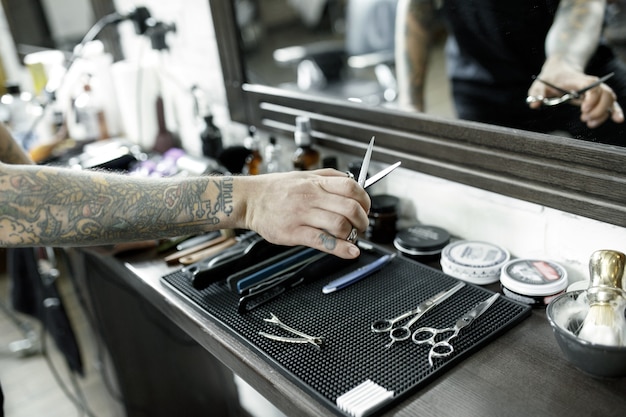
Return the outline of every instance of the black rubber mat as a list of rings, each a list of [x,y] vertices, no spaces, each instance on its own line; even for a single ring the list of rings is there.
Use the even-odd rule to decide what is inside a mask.
[[[392,403],[414,392],[479,347],[528,316],[532,308],[501,296],[487,311],[451,341],[455,351],[447,358],[435,359],[434,366],[430,366],[428,360],[429,345],[418,345],[409,340],[394,343],[388,350],[384,347],[390,340],[388,333],[374,333],[369,329],[373,320],[391,318],[414,308],[427,298],[452,287],[460,281],[437,270],[399,256],[381,270],[351,286],[331,294],[322,294],[321,288],[331,280],[374,260],[382,254],[364,252],[357,263],[343,268],[328,276],[299,285],[266,304],[242,314],[237,313],[238,297],[223,282],[215,283],[201,291],[194,289],[185,275],[178,271],[162,277],[162,281],[254,349],[287,377],[328,406],[329,410],[338,415],[350,415],[336,406],[336,399],[368,379],[389,391],[393,391]],[[469,310],[494,293],[484,288],[468,284],[445,301],[431,310],[412,326],[412,331],[422,326],[450,327]],[[284,336],[292,336],[279,328],[263,321],[272,313],[288,325],[309,335],[323,337],[325,342],[319,349],[312,345],[278,342],[259,335],[259,331]],[[387,405],[375,406],[368,415],[379,414]]]

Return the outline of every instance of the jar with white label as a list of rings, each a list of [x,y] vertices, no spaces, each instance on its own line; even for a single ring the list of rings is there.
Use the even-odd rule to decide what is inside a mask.
[[[501,271],[500,279],[502,291],[505,296],[520,302],[536,307],[544,307],[548,305],[552,299],[561,294],[567,289],[568,282],[567,273],[564,267],[553,261],[540,259],[516,259],[508,262],[503,267]]]
[[[501,269],[505,263],[509,261],[510,255],[507,250],[497,245],[485,242],[476,241],[460,240],[448,244],[443,250],[441,256],[441,266],[443,272],[456,278],[478,285],[485,285],[498,282]]]

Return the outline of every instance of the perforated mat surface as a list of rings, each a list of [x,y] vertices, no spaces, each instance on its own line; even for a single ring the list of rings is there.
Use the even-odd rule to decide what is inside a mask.
[[[378,319],[392,318],[419,305],[422,301],[454,286],[459,281],[436,270],[405,258],[397,257],[381,270],[351,286],[331,294],[322,294],[321,288],[331,280],[376,259],[381,254],[364,252],[357,263],[336,271],[332,275],[299,285],[266,304],[243,314],[237,313],[238,295],[230,291],[225,282],[216,283],[201,291],[193,289],[186,275],[177,271],[162,277],[162,281],[254,349],[287,377],[328,406],[329,410],[338,415],[347,415],[336,406],[337,398],[365,381],[370,380],[394,393],[392,403],[417,390],[431,379],[530,314],[530,307],[500,296],[491,307],[453,340],[454,352],[447,358],[435,359],[433,367],[428,364],[429,345],[418,345],[409,340],[394,343],[388,350],[384,347],[390,340],[389,333],[375,333],[370,330],[371,323]],[[486,289],[468,284],[445,301],[431,310],[412,326],[412,331],[423,326],[450,327],[469,310],[493,294]],[[280,342],[260,336],[259,331],[285,336],[293,336],[262,320],[270,317],[272,312],[286,324],[309,335],[324,337],[324,342],[320,349],[308,344],[297,344]],[[378,414],[382,408],[376,407],[371,414]]]

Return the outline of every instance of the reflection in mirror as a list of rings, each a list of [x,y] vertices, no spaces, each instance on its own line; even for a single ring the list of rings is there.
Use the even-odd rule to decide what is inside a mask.
[[[370,105],[388,105],[396,101],[397,91],[394,69],[394,27],[397,0],[274,0],[259,2],[238,2],[236,11],[242,36],[248,81],[313,94],[349,100]]]
[[[112,0],[2,0],[2,9],[18,55],[21,61],[28,54],[50,49],[63,51],[68,57],[72,52],[74,48],[99,18],[113,12],[115,8]],[[108,52],[112,53],[116,60],[122,58],[117,32],[113,27],[103,29],[98,37],[105,45]]]
[[[562,131],[574,138],[597,142],[622,145],[626,131],[622,107],[626,107],[626,67],[601,38],[601,32],[605,19],[604,1],[575,2],[571,1],[529,3],[524,1],[509,1],[505,6],[494,0],[469,1],[457,0],[430,1],[416,0],[399,0],[398,33],[396,49],[399,91],[403,100],[422,110],[423,75],[433,22],[443,18],[448,30],[446,50],[448,72],[451,79],[455,107],[459,117],[463,119],[546,133]]]
[[[382,106],[365,106],[345,99],[339,100],[325,96],[251,82],[245,71],[248,65],[236,51],[241,51],[241,32],[235,18],[235,3],[209,1],[215,29],[231,120],[292,138],[296,116],[303,115],[310,116],[315,138],[322,147],[361,156],[368,140],[373,135],[380,139],[374,153],[376,161],[391,163],[400,160],[405,168],[564,211],[617,225],[626,226],[626,163],[626,149],[582,141],[478,123],[434,117],[428,113],[402,112]]]
[[[89,0],[3,0],[2,4],[18,53],[23,55],[43,49],[56,49],[68,52],[80,41],[82,37],[89,29],[95,20],[92,4]]]

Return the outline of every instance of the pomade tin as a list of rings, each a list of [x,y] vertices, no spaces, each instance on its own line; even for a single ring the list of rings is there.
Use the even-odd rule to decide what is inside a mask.
[[[540,259],[515,259],[508,262],[503,267],[501,272],[500,279],[503,294],[517,301],[536,307],[545,307],[554,298],[565,291],[567,289],[568,281],[567,272],[564,267],[553,261]]]
[[[419,260],[438,259],[442,250],[450,241],[450,236],[449,232],[442,228],[436,226],[424,225],[415,225],[402,230],[398,232],[393,242],[395,248],[399,250],[404,255]]]
[[[443,250],[441,256],[441,261],[442,271],[447,274],[474,284],[483,285],[499,282],[501,269],[510,259],[510,253],[505,249],[497,245],[485,242],[477,241],[461,240],[448,244]]]

